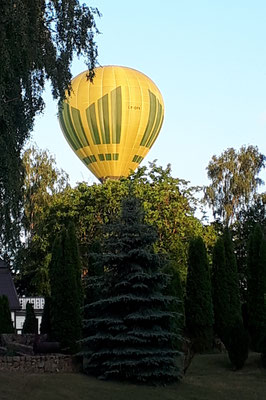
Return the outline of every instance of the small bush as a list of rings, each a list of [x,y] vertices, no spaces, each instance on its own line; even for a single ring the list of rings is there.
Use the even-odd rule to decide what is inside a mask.
[[[3,295],[4,296],[0,296],[0,333],[14,333],[14,330],[12,321],[11,316],[8,299],[7,296]]]
[[[235,370],[240,369],[244,366],[245,362],[248,357],[249,340],[248,333],[244,328],[244,327],[241,321],[232,327],[228,333],[228,343],[227,347],[228,353],[229,358]]]
[[[35,316],[34,309],[32,304],[28,302],[26,306],[26,317],[23,325],[23,329],[22,330],[23,334],[37,334],[38,332],[38,320]]]

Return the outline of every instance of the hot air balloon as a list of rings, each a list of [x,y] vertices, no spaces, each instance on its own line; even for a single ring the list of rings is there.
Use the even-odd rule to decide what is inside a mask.
[[[72,90],[69,97],[68,94],[59,109],[59,119],[61,128],[67,141],[76,154],[95,176],[102,182],[109,178],[118,179],[123,176],[127,177],[133,169],[134,171],[153,145],[160,131],[164,115],[164,107],[162,95],[154,82],[141,72],[127,67],[115,66],[104,66],[95,69],[95,76],[92,83],[88,78],[88,71],[84,71],[72,80]]]

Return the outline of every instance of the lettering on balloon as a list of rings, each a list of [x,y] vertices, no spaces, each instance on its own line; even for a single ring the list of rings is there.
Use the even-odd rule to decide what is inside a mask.
[[[128,105],[128,109],[133,110],[141,110],[141,106],[138,106]]]

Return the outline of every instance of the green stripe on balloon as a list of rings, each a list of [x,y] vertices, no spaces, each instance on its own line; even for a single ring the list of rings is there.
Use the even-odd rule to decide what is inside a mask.
[[[76,138],[76,133],[71,119],[70,110],[70,106],[66,103],[63,104],[62,114],[62,118],[63,118],[66,130],[66,137],[69,141],[74,149],[75,150],[77,150],[83,147],[81,143],[77,137]]]
[[[156,119],[153,130],[149,139],[147,143],[147,147],[151,147],[150,146],[153,140],[158,132],[158,130],[160,123],[162,115],[162,107],[157,98],[157,114]]]
[[[98,130],[96,116],[95,103],[91,104],[86,110],[86,113],[88,125],[90,130],[93,142],[95,145],[101,144],[99,132]]]
[[[116,144],[120,144],[121,134],[122,110],[122,101],[121,86],[114,89],[116,90],[111,91],[111,98],[112,126],[112,143]]]
[[[147,148],[147,142],[148,140],[153,127],[156,113],[156,97],[149,89],[150,107],[149,116],[147,125],[143,136],[140,145],[142,146],[146,146]]]
[[[110,138],[109,117],[109,110],[108,99],[108,95],[106,94],[101,98],[97,101],[98,105],[98,116],[99,118],[101,135],[103,144],[110,144]]]
[[[157,133],[152,142],[150,145],[150,149],[152,147],[158,136],[160,132],[164,117],[163,112],[162,115],[160,123],[158,128]]]
[[[76,133],[79,138],[81,143],[82,143],[82,147],[90,146],[86,136],[81,119],[79,110],[73,107],[71,107],[71,110],[74,124]]]

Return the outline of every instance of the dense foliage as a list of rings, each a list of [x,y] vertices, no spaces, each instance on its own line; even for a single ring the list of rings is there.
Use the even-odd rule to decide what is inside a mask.
[[[90,267],[88,260],[88,249],[92,247],[94,243],[102,241],[101,228],[103,224],[113,221],[118,216],[122,199],[126,197],[129,191],[129,187],[133,187],[137,197],[143,202],[145,213],[145,222],[154,226],[158,232],[158,240],[155,244],[156,251],[166,254],[171,259],[171,263],[178,273],[183,284],[186,277],[187,252],[189,239],[196,234],[203,237],[209,250],[215,242],[216,234],[214,228],[210,226],[205,226],[194,216],[195,200],[195,188],[190,188],[187,182],[172,177],[170,166],[165,169],[158,167],[155,163],[151,163],[149,168],[143,167],[129,178],[118,181],[108,181],[103,184],[96,184],[89,186],[83,182],[73,189],[69,187],[59,193],[49,197],[48,205],[42,214],[38,213],[38,220],[35,225],[35,232],[27,248],[20,253],[21,257],[17,259],[17,269],[21,270],[20,279],[20,291],[27,289],[27,293],[49,295],[48,267],[51,253],[51,248],[57,232],[70,220],[74,221],[77,231],[77,238],[81,255],[83,269],[87,271]]]
[[[241,309],[238,277],[236,260],[234,252],[233,245],[229,229],[225,229],[222,237],[218,238],[213,250],[212,275],[212,288],[215,323],[215,330],[225,345],[228,352],[229,358],[235,369],[239,369],[243,367],[248,355],[249,342],[248,333],[244,328]]]
[[[14,333],[14,329],[12,321],[11,316],[10,310],[9,303],[7,296],[3,295],[1,296],[0,297],[0,334],[3,333]]]
[[[26,305],[26,315],[25,320],[23,326],[22,333],[25,334],[37,334],[38,332],[38,320],[35,315],[34,309],[32,304],[28,302]]]
[[[230,331],[242,320],[242,318],[239,289],[239,285],[236,260],[233,248],[233,244],[229,230],[225,229],[223,236],[219,238],[215,246],[213,253],[212,281],[214,309],[215,313],[215,327],[218,334],[226,346],[227,346],[230,335]]]
[[[80,260],[76,238],[74,225],[71,223],[64,228],[58,234],[54,242],[50,267],[51,295],[50,313],[51,315],[51,334],[52,338],[59,342],[63,351],[71,353],[75,352],[79,349],[78,341],[81,337],[81,310],[83,297],[81,285],[81,275]]]
[[[248,324],[252,342],[252,346],[256,351],[260,351],[261,344],[266,336],[266,305],[265,301],[266,287],[266,240],[261,229],[260,225],[256,225],[250,237],[248,249]]]
[[[166,283],[165,276],[160,269],[160,257],[154,253],[153,246],[156,240],[156,235],[154,229],[143,222],[143,213],[138,200],[131,196],[122,202],[121,216],[118,221],[107,225],[105,230],[102,260],[105,271],[102,281],[102,292],[98,300],[91,303],[86,306],[87,319],[85,321],[87,336],[84,340],[85,347],[84,354],[84,367],[87,372],[106,378],[116,378],[127,380],[154,383],[162,383],[178,379],[180,373],[176,363],[177,352],[172,349],[172,340],[177,336],[170,331],[170,320],[174,317],[174,313],[169,310],[169,305],[177,299],[162,294]]]
[[[194,345],[194,349],[197,351],[203,351],[211,348],[213,337],[213,309],[211,291],[211,285],[209,267],[207,256],[206,248],[202,238],[198,237],[191,240],[189,247],[188,262],[188,268],[186,290],[185,310],[186,320],[186,328],[190,337],[192,338]]]
[[[51,257],[50,252],[46,252],[46,242],[40,230],[40,226],[46,215],[53,201],[53,196],[63,191],[68,185],[68,175],[63,171],[58,169],[54,158],[46,151],[40,150],[36,145],[28,148],[23,155],[23,163],[25,171],[23,190],[23,217],[21,223],[21,233],[23,238],[23,242],[16,253],[16,258],[13,267],[20,272],[16,277],[16,285],[21,295],[40,295],[49,296],[50,291],[48,267]]]
[[[70,68],[74,54],[85,55],[90,72],[92,78],[97,54],[94,36],[97,31],[94,18],[98,11],[85,5],[81,5],[78,0],[29,0],[2,0],[0,4],[1,25],[0,32],[0,127],[1,134],[0,139],[1,150],[0,155],[0,204],[0,236],[2,253],[10,247],[14,248],[15,243],[19,238],[20,207],[22,199],[23,171],[21,152],[26,140],[29,136],[33,126],[35,116],[44,110],[43,91],[47,80],[51,82],[53,98],[60,99],[64,97],[65,90],[69,88],[71,77]]]

